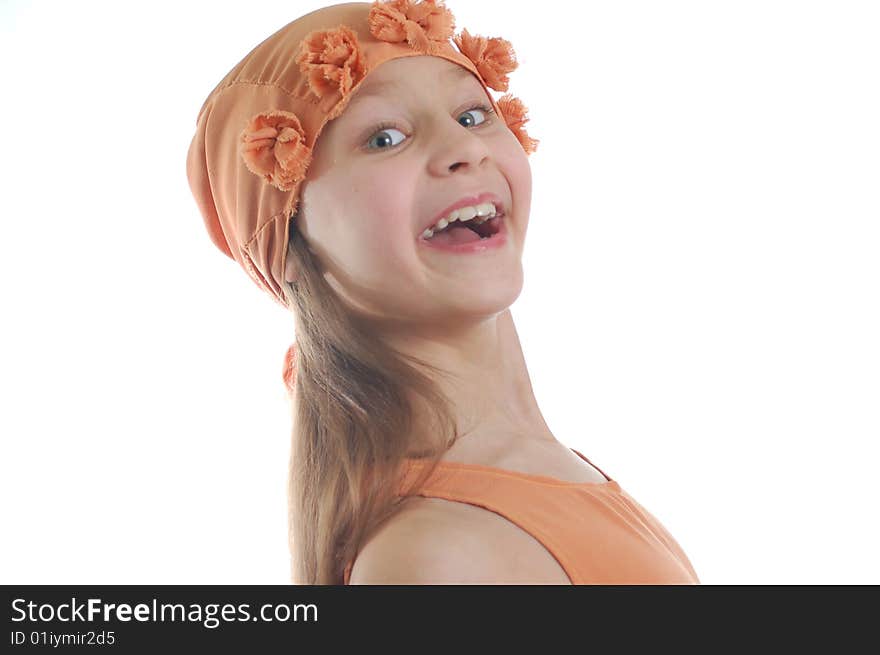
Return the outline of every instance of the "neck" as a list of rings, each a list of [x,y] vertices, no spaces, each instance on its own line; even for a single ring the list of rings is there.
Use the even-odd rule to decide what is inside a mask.
[[[518,336],[510,310],[508,309],[490,318],[453,329],[435,330],[430,334],[395,335],[395,349],[425,360],[448,371],[452,376],[438,378],[436,382],[453,403],[453,414],[460,428],[461,438],[450,449],[456,459],[478,459],[487,453],[502,450],[514,439],[553,439],[536,401]]]

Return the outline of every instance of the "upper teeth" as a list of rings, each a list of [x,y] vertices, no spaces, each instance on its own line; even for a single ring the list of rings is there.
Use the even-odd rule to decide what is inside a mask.
[[[453,210],[447,217],[441,219],[434,225],[423,232],[422,236],[427,239],[432,237],[435,232],[442,230],[457,220],[462,222],[474,219],[474,224],[480,224],[495,216],[497,212],[495,205],[491,201],[473,206],[468,206]]]

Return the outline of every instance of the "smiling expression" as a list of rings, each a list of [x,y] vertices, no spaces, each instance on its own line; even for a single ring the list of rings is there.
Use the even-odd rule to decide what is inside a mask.
[[[506,309],[519,294],[522,284],[521,256],[528,222],[531,194],[531,172],[526,153],[501,116],[494,113],[486,91],[470,71],[441,57],[415,56],[389,60],[370,73],[354,93],[342,115],[326,124],[313,150],[313,157],[301,191],[301,205],[295,224],[319,262],[326,279],[352,309],[363,315],[397,323],[430,322],[434,325],[464,317],[476,318]],[[463,255],[445,253],[418,243],[423,228],[442,212],[464,197],[492,193],[504,204],[508,243],[485,252]]]

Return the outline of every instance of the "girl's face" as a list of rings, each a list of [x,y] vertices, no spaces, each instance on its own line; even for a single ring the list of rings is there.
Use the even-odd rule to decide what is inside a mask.
[[[493,315],[509,307],[522,290],[521,260],[531,200],[531,173],[526,154],[500,115],[493,113],[485,91],[471,72],[445,59],[428,55],[393,59],[380,65],[358,88],[343,113],[324,128],[314,148],[312,161],[302,187],[297,228],[316,255],[329,284],[360,314],[395,327],[431,329]],[[503,203],[508,242],[500,247],[474,253],[454,253],[425,246],[420,239],[425,226],[457,200],[487,192],[495,194]]]

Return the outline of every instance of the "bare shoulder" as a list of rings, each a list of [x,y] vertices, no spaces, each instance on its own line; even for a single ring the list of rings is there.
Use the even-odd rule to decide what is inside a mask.
[[[455,508],[434,499],[412,497],[407,500],[402,511],[386,522],[360,550],[351,570],[350,584],[373,585],[490,584],[514,583],[505,572],[509,570],[508,563],[499,560],[497,545]]]

